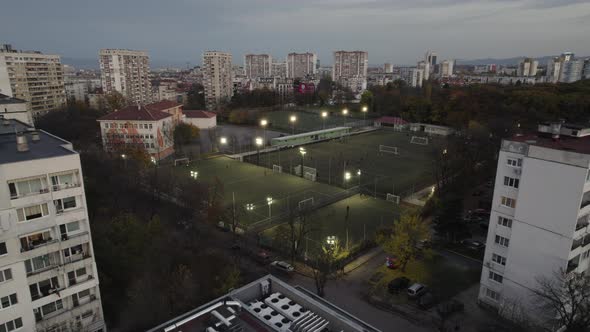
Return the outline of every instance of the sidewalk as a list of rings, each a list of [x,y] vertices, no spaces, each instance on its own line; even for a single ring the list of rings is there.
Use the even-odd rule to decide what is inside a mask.
[[[360,256],[353,261],[347,264],[343,269],[345,274],[351,272],[355,270],[383,252],[381,247],[377,246],[366,253]]]

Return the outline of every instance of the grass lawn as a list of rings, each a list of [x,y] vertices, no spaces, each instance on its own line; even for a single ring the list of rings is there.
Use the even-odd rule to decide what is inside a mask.
[[[232,205],[232,197],[235,197],[236,206],[242,211],[240,222],[247,225],[268,218],[269,210],[266,200],[268,196],[273,198],[271,214],[275,215],[286,210],[289,205],[295,205],[305,198],[329,196],[343,191],[343,189],[316,182],[309,181],[289,174],[274,173],[269,169],[238,161],[225,157],[194,161],[189,167],[183,166],[175,167],[171,166],[159,168],[160,176],[171,176],[178,182],[187,181],[204,181],[211,190],[216,178],[223,184],[223,198],[227,206]],[[197,171],[198,175],[196,180],[190,177],[190,171]],[[245,209],[246,204],[253,204],[254,208],[250,210]]]
[[[430,251],[426,253],[423,259],[409,262],[404,273],[399,269],[392,270],[387,268],[384,264],[375,271],[375,279],[379,280],[371,282],[371,294],[379,297],[393,304],[402,304],[410,301],[402,290],[399,295],[393,295],[388,292],[387,286],[390,281],[398,277],[404,276],[410,279],[412,283],[417,282],[425,284],[438,298],[441,301],[451,298],[463,290],[476,283],[480,280],[480,269],[462,268],[447,261],[447,259]]]
[[[365,239],[369,240],[374,239],[376,230],[382,226],[392,225],[402,208],[395,204],[383,200],[365,196],[355,195],[312,212],[308,220],[313,230],[308,236],[305,243],[300,244],[307,247],[308,255],[312,255],[318,251],[325,242],[328,236],[335,236],[342,248],[346,249],[346,232],[348,227],[349,249],[359,244]],[[261,236],[263,243],[276,248],[286,244],[288,245],[288,241],[285,237],[285,225],[279,225],[264,231]],[[348,221],[345,220],[348,207]]]
[[[342,141],[336,140],[306,145],[306,152],[304,162],[305,166],[316,168],[318,181],[333,185],[346,187],[355,186],[361,183],[366,193],[376,194],[384,199],[387,193],[392,193],[406,195],[415,190],[419,190],[433,183],[433,164],[434,150],[443,147],[445,142],[445,138],[430,138],[430,145],[421,145],[409,143],[413,134],[383,130],[351,136]],[[284,172],[292,171],[295,166],[301,164],[301,156],[298,148],[293,148],[266,154],[260,155],[260,165],[270,168],[274,165],[281,165]],[[398,155],[379,152],[379,145],[398,147]],[[344,172],[351,172],[351,180],[344,181]],[[246,160],[253,163],[257,162],[257,156],[251,156]],[[361,176],[356,174],[361,169]]]

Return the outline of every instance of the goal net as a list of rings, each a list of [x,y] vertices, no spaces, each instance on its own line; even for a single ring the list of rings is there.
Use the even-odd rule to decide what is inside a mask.
[[[312,197],[310,197],[299,202],[298,205],[299,210],[305,210],[311,208],[314,204],[314,198]]]
[[[174,166],[182,165],[184,166],[188,166],[190,163],[190,159],[188,158],[179,158],[174,160]]]
[[[427,137],[413,136],[412,137],[410,143],[414,144],[423,145],[428,145],[429,143],[429,141]]]
[[[398,148],[393,146],[379,145],[379,152],[386,153],[390,153],[396,155],[398,155]]]
[[[280,173],[282,173],[282,166],[278,165],[274,165],[273,163],[273,172]]]
[[[304,176],[308,173],[314,176],[314,179],[317,174],[317,169],[315,168],[310,167],[306,166],[303,166],[303,172]],[[301,176],[301,165],[298,165],[294,167],[294,173],[299,176]]]
[[[307,172],[305,172],[303,177],[308,180],[313,181],[315,182],[316,180],[316,174]]]
[[[393,194],[387,193],[386,200],[390,202],[392,202],[398,204],[400,203],[400,197],[399,195],[395,195]]]

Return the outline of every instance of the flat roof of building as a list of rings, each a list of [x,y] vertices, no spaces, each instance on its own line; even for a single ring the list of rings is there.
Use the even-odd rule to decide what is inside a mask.
[[[354,316],[310,292],[297,286],[293,287],[271,275],[267,275],[206,304],[175,318],[152,329],[147,332],[207,332],[224,331],[265,332],[307,332],[312,331],[335,332],[381,332],[375,328]]]
[[[297,134],[285,136],[280,137],[272,138],[272,140],[280,140],[278,141],[294,139],[314,135],[326,133],[344,131],[349,130],[352,128],[350,127],[335,127],[333,128],[325,129],[314,131]]]
[[[585,154],[590,154],[590,136],[580,137],[574,137],[562,135],[558,138],[552,138],[551,135],[536,133],[529,134],[522,134],[514,136],[508,140],[551,149],[575,152]]]
[[[19,121],[11,119],[6,126],[3,121],[0,121],[0,164],[14,163],[32,160],[51,158],[75,154],[78,154],[72,148],[71,143],[41,130],[37,130],[40,138],[37,142],[32,140],[32,133],[36,130],[32,127]],[[27,139],[28,151],[17,151],[16,132],[22,132]]]
[[[213,112],[210,112],[202,110],[183,110],[183,114],[188,118],[212,118],[217,116],[217,114]]]
[[[24,100],[8,96],[0,93],[0,104],[13,104],[22,103],[26,103],[26,101]]]

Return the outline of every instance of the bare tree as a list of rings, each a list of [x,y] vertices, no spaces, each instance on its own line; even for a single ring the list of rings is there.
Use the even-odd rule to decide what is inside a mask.
[[[302,244],[305,240],[307,236],[311,233],[316,230],[313,226],[312,219],[308,209],[289,210],[289,216],[287,223],[289,230],[289,247],[291,262],[293,263],[298,255],[301,253]]]
[[[341,252],[340,246],[337,240],[332,244],[328,244],[324,246],[319,254],[313,259],[311,261],[310,265],[312,269],[317,295],[321,297],[325,296],[325,286],[328,280],[337,278],[338,264],[338,258]]]
[[[590,277],[577,273],[567,274],[565,271],[561,270],[552,277],[542,277],[537,280],[538,285],[538,289],[534,290],[534,301],[544,315],[544,319],[548,329],[564,328],[563,332],[581,332],[590,330]]]

